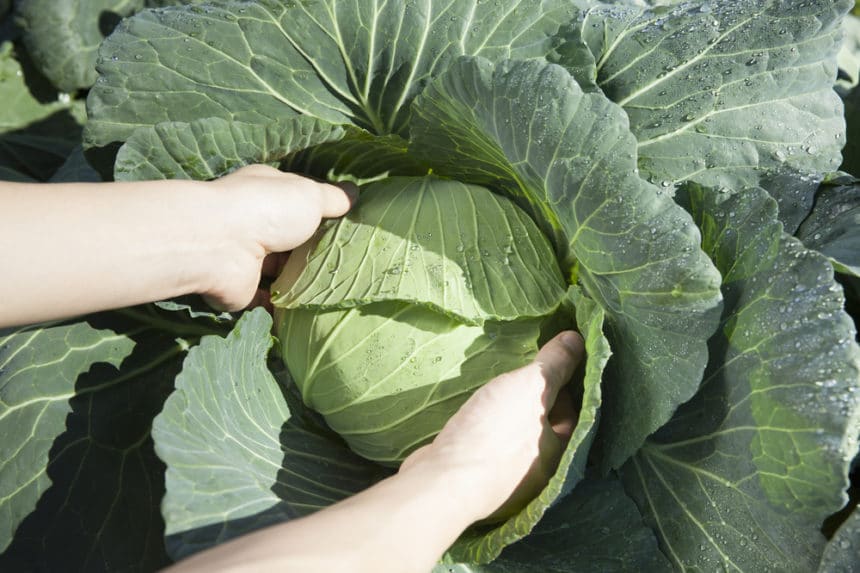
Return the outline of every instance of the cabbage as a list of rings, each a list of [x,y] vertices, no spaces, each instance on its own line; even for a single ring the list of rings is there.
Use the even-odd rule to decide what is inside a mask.
[[[350,215],[327,229],[315,247],[293,255],[280,280],[275,285],[276,324],[284,358],[307,406],[322,414],[328,423],[360,455],[386,464],[402,461],[411,451],[430,440],[473,391],[497,375],[526,364],[535,356],[542,323],[558,310],[567,289],[550,243],[529,217],[511,201],[481,187],[429,177],[419,178],[392,178],[369,186]]]

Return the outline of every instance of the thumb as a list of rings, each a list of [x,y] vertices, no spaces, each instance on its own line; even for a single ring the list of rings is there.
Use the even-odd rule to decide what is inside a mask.
[[[356,201],[358,197],[358,188],[354,183],[348,182],[342,182],[337,184],[319,183],[321,204],[321,213],[324,218],[334,218],[344,216]]]
[[[291,192],[283,193],[283,189],[272,188],[273,193],[265,196],[259,206],[265,211],[261,219],[267,223],[254,227],[259,242],[269,254],[290,251],[304,243],[313,236],[319,227],[322,219],[340,217],[348,212],[358,192],[357,188],[353,183],[333,184],[320,182],[301,176],[286,174],[292,183]]]

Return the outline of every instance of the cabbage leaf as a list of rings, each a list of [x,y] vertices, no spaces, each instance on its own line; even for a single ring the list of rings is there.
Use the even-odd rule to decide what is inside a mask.
[[[659,536],[662,549],[677,568],[798,571],[814,571],[825,544],[819,529],[824,518],[844,506],[848,467],[857,450],[860,396],[855,390],[860,371],[860,352],[853,323],[844,310],[843,294],[826,259],[783,232],[775,202],[763,189],[748,189],[735,193],[719,193],[693,185],[683,198],[703,233],[705,249],[724,275],[723,288],[726,304],[720,330],[710,343],[711,357],[700,392],[657,432],[623,469],[624,483]]]
[[[599,94],[586,94],[562,67],[537,61],[507,62],[495,66],[486,60],[463,58],[429,87],[415,102],[413,132],[416,150],[437,172],[458,179],[488,185],[520,200],[554,242],[563,267],[606,312],[615,358],[607,386],[603,435],[607,466],[618,467],[697,390],[707,357],[706,341],[715,330],[720,308],[719,275],[699,247],[700,237],[690,218],[671,198],[636,175],[636,141],[628,130],[623,110]]]
[[[841,162],[840,149],[846,143],[841,101],[832,89],[836,76],[842,18],[853,3],[849,0],[792,2],[773,0],[739,0],[730,2],[689,2],[670,7],[646,8],[598,5],[582,12],[564,32],[566,42],[559,48],[557,59],[582,82],[595,82],[601,91],[624,108],[639,145],[639,166],[643,175],[657,184],[669,186],[689,179],[707,186],[734,189],[758,185],[767,189],[780,203],[780,218],[792,234],[810,208],[822,173],[836,169]],[[591,63],[582,62],[587,53]]]

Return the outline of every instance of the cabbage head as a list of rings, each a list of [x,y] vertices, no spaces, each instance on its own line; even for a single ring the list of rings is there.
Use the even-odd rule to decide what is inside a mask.
[[[534,358],[543,325],[549,324],[565,297],[566,284],[549,241],[526,214],[510,200],[477,186],[431,177],[391,178],[366,186],[358,204],[347,217],[325,228],[313,247],[295,253],[273,288],[277,329],[284,358],[307,405],[324,416],[328,424],[360,455],[379,462],[397,464],[416,448],[430,441],[472,392],[498,374],[515,369]]]

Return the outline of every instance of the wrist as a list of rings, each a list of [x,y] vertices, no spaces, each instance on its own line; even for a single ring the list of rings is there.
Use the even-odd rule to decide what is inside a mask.
[[[400,473],[408,475],[417,474],[425,476],[427,480],[444,488],[446,497],[450,500],[463,521],[464,528],[487,517],[500,505],[503,500],[498,500],[492,489],[485,487],[493,482],[488,468],[467,460],[458,460],[456,456],[450,456],[430,444],[413,454],[401,467]]]

